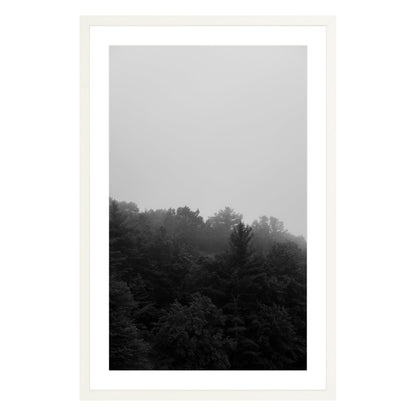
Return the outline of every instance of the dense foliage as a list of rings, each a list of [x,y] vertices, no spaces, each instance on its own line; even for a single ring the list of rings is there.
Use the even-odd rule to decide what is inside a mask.
[[[299,370],[306,369],[306,243],[303,237],[295,237],[285,230],[282,222],[273,217],[262,217],[250,226],[243,224],[241,215],[227,207],[205,221],[198,212],[186,207],[140,212],[135,204],[110,200],[110,370],[166,369],[183,370]]]

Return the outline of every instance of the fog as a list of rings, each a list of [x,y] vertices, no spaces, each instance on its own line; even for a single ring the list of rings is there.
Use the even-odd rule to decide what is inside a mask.
[[[245,221],[250,223],[261,215],[274,216],[282,220],[290,233],[306,235],[306,47],[300,46],[110,46],[110,196],[116,199],[135,202],[141,210],[185,206],[199,210],[205,219],[225,206],[230,206],[243,215]]]

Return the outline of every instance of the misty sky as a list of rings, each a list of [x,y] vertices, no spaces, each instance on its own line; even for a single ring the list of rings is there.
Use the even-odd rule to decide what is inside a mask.
[[[261,215],[274,216],[282,220],[290,233],[306,235],[306,47],[300,46],[110,46],[110,196],[116,199],[135,202],[141,210],[185,206],[199,210],[205,219],[224,207],[229,206],[242,213],[246,222],[250,223]]]

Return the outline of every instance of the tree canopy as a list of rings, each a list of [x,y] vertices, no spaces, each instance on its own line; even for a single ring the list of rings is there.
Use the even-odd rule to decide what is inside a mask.
[[[263,216],[249,226],[243,222],[243,216],[227,206],[205,221],[198,212],[187,207],[142,211],[135,204],[110,200],[110,370],[164,370],[168,369],[183,370],[302,370],[306,369],[306,243],[303,237],[292,236],[277,218]]]

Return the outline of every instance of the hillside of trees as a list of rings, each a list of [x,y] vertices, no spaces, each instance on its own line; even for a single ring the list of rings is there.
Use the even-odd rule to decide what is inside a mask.
[[[242,215],[227,207],[205,221],[198,212],[187,207],[142,211],[133,203],[119,202],[110,198],[110,370],[306,370],[306,243],[303,237],[295,237],[285,230],[282,222],[273,217],[261,217],[250,226],[243,223]]]

